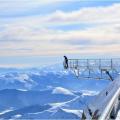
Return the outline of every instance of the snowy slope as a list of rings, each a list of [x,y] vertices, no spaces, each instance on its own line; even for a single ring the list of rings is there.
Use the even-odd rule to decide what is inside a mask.
[[[25,91],[13,90],[15,89],[11,90],[7,89],[5,90],[1,90],[0,93],[0,105],[3,106],[5,107],[3,108],[12,108],[10,107],[17,109],[15,108],[20,108],[26,106],[28,106],[36,104],[42,105],[56,102],[64,102],[72,99],[76,96],[74,94],[70,95],[60,94],[53,94],[53,91],[55,90],[51,90],[37,91]]]
[[[83,101],[89,102],[92,98],[92,96],[83,96],[82,92],[80,95],[82,96],[78,96],[78,93],[76,95],[76,92],[68,90],[64,88],[60,88],[60,89],[65,90],[65,92],[52,93],[58,89],[58,87],[50,90],[38,91],[29,91],[11,90],[9,89],[0,91],[0,104],[5,105],[4,110],[1,110],[0,118],[8,119],[16,117],[25,118],[23,119],[38,118],[42,118],[46,119],[51,118],[51,119],[60,118],[58,119],[67,118],[65,119],[79,118],[81,115],[81,108],[82,110],[85,106],[85,103],[83,106]],[[65,94],[66,91],[68,92],[72,94]],[[79,115],[77,114],[80,113]],[[89,97],[90,99],[88,99]],[[4,112],[5,111],[7,112]]]
[[[53,112],[48,110],[43,112],[36,113],[30,114],[26,114],[20,117],[20,119],[35,119],[33,118],[40,119],[69,119],[67,120],[74,119],[78,119],[81,117],[76,114],[75,113],[75,112],[71,111],[67,110],[69,111],[60,108],[58,109],[57,110]]]

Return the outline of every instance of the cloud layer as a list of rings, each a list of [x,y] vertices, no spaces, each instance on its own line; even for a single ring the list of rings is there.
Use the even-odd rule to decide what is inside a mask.
[[[116,3],[109,6],[91,7],[86,7],[76,10],[77,11],[66,12],[59,10],[57,10],[52,13],[45,15],[38,15],[34,16],[32,15],[20,17],[15,17],[7,19],[4,17],[0,17],[2,18],[0,21],[1,22],[0,29],[0,56],[19,56],[50,55],[54,55],[52,56],[67,54],[81,54],[88,55],[92,54],[97,55],[101,54],[106,55],[118,55],[120,52],[120,4]],[[12,9],[11,13],[15,15],[17,13],[24,11],[27,6],[27,8],[28,12],[31,8],[31,6],[33,6],[32,8],[38,7],[43,5],[44,4],[49,4],[48,0],[44,2],[43,3],[38,1],[36,2],[32,2],[28,3],[28,1],[24,2],[20,2],[19,8],[15,7],[15,3],[8,2],[8,5],[4,2],[0,5],[0,9],[4,11],[4,16],[8,12],[10,8],[6,9],[10,5]],[[79,26],[77,30],[73,27],[67,30],[64,29],[67,27],[72,25]],[[16,9],[18,10],[14,13],[15,8]],[[64,26],[61,30],[60,26]],[[2,16],[1,12],[0,16]]]

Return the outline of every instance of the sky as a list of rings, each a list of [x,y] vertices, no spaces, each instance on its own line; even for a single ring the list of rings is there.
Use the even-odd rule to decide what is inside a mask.
[[[120,49],[120,0],[0,0],[0,61],[0,67],[37,67],[44,66],[56,63],[63,61],[63,56],[66,55],[71,58],[104,58],[119,57]]]

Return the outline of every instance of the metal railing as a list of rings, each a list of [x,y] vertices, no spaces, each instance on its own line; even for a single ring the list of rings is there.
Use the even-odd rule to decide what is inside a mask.
[[[64,63],[64,68],[67,69],[72,70],[75,74],[77,77],[92,78],[93,78],[93,75],[94,77],[96,71],[98,71],[97,75],[98,74],[100,74],[96,76],[95,79],[103,79],[105,78],[105,74],[102,73],[108,73],[108,75],[115,73],[114,74],[114,75],[119,73],[120,69],[120,58],[114,58],[112,59],[68,59],[66,60],[65,58]],[[111,75],[110,78],[112,78]],[[110,74],[109,73],[110,71]]]
[[[92,68],[105,69],[106,68],[107,69],[111,69],[115,68],[120,67],[120,59],[68,59],[68,68],[75,69],[88,68]]]
[[[120,88],[117,89],[117,91],[115,93],[112,97],[103,111],[100,117],[99,120],[107,120],[107,119],[112,119],[112,118],[110,118],[111,117],[111,114],[114,114],[114,115],[112,115],[112,117],[114,117],[115,120],[115,117],[117,115],[117,112],[118,112],[118,107],[119,107],[120,100],[119,99],[120,99]],[[113,112],[113,113],[112,113]]]
[[[120,76],[118,76],[118,78],[114,80],[114,81],[109,84],[109,86],[99,93],[93,100],[93,101],[86,106],[83,111],[84,111],[83,114],[84,112],[84,117],[82,114],[82,118],[97,120],[106,120],[115,119],[117,116],[118,112],[120,109]],[[90,110],[91,112],[88,111]]]

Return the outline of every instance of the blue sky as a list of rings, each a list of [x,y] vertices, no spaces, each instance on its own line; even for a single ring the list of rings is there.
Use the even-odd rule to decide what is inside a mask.
[[[70,12],[76,10],[87,7],[95,7],[104,6],[108,6],[115,3],[119,3],[119,0],[114,0],[116,1],[112,0],[71,0],[65,1],[67,0],[63,0],[56,2],[56,0],[53,4],[53,2],[49,2],[45,4],[40,4],[40,2],[39,3],[39,5],[33,6],[32,7],[28,4],[36,3],[37,5],[37,2],[32,0],[33,1],[23,0],[19,2],[17,0],[13,1],[14,0],[9,0],[9,3],[8,0],[4,0],[6,1],[2,1],[1,3],[8,4],[7,8],[9,6],[9,8],[10,8],[14,7],[15,7],[16,10],[16,8],[17,7],[13,6],[10,7],[9,4],[10,6],[12,3],[16,5],[18,3],[18,10],[14,11],[7,9],[9,10],[2,10],[4,11],[0,14],[2,18],[8,18],[6,17],[10,18],[28,16],[42,15],[49,14],[56,11],[57,10],[61,10],[66,12]],[[25,10],[21,10],[21,6],[23,7],[24,9]],[[21,5],[20,7],[19,4],[19,3],[23,3]],[[24,5],[26,2],[26,6]],[[40,0],[39,0],[36,1],[40,1]]]
[[[119,36],[120,28],[120,0],[60,0],[43,0],[45,1],[37,0],[1,0],[0,3],[0,63],[0,67],[30,67],[43,66],[52,64],[60,62],[63,60],[62,57],[63,55],[67,55],[70,57],[88,58],[95,57],[95,58],[100,57],[119,57],[120,49],[120,34]]]

